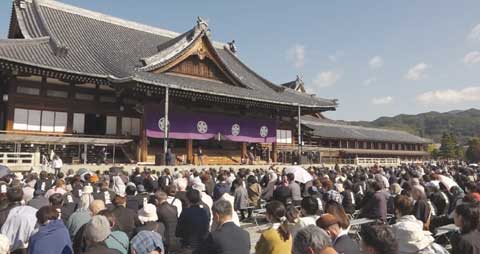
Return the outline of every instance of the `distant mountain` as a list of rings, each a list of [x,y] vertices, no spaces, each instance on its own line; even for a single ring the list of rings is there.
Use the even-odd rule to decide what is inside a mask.
[[[480,110],[472,108],[468,110],[455,110],[443,113],[433,111],[414,115],[401,114],[393,117],[381,117],[373,121],[363,121],[349,122],[350,124],[368,127],[373,127],[400,130],[406,131],[419,136],[432,139],[436,142],[440,142],[441,137],[444,132],[451,132],[456,135],[458,141],[465,144],[471,137],[480,136]]]

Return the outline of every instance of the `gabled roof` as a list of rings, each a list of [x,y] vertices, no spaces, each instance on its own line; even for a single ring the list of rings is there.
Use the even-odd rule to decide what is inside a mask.
[[[201,80],[188,77],[173,77],[167,74],[153,74],[149,72],[175,58],[189,46],[195,38],[208,36],[204,26],[197,26],[183,34],[128,21],[65,4],[52,0],[14,0],[10,29],[10,39],[0,41],[0,61],[6,61],[10,63],[103,79],[113,84],[134,81],[159,86],[210,94],[219,94],[224,96],[285,105],[297,105],[314,109],[335,110],[336,101],[324,99],[286,89],[263,78],[246,65],[224,44],[211,42],[221,63],[234,78],[243,84],[243,87],[221,87],[217,81]],[[13,38],[19,29],[24,39]]]
[[[376,128],[371,128],[349,125],[331,120],[321,119],[309,116],[302,116],[301,123],[310,130],[309,132],[312,136],[324,138],[353,139],[367,141],[375,141],[394,142],[405,143],[426,144],[431,143],[431,141],[411,134],[407,132],[401,131],[391,130]]]
[[[291,89],[292,89],[299,92],[305,93],[306,91],[304,87],[304,83],[302,79],[298,76],[297,76],[296,80],[289,82],[281,84],[281,86]]]

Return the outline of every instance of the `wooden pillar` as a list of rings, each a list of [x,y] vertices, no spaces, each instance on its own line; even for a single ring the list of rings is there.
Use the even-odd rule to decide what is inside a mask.
[[[147,162],[148,156],[148,139],[146,133],[146,122],[145,124],[146,118],[144,113],[141,119],[140,138],[140,139],[137,146],[137,153],[138,161],[141,162]]]
[[[193,159],[193,141],[192,139],[188,139],[186,143],[187,149],[187,163],[190,164],[194,164]]]
[[[272,144],[272,162],[275,163],[276,163],[278,159],[277,156],[277,143],[275,142],[273,143]]]
[[[242,143],[241,154],[241,158],[243,158],[241,159],[246,158],[247,152],[247,143],[245,142]]]

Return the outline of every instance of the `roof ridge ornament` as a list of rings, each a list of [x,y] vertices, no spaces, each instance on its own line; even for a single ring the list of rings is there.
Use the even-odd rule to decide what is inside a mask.
[[[208,22],[204,19],[202,17],[198,16],[197,19],[197,28],[201,30],[202,31],[207,31],[208,29]]]
[[[228,46],[228,48],[232,53],[236,53],[237,52],[237,48],[235,44],[235,40],[230,41],[232,42],[228,42],[226,46]]]

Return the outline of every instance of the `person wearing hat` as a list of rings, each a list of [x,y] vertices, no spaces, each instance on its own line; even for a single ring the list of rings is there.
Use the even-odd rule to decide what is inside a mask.
[[[90,243],[87,249],[83,254],[100,254],[98,253],[107,254],[121,254],[121,252],[115,249],[111,249],[106,246],[105,241],[111,233],[110,224],[108,220],[105,216],[97,215],[92,217],[91,221],[86,225],[85,232],[86,239]]]
[[[157,232],[158,233],[162,236],[162,239],[165,238],[165,226],[162,222],[158,222],[157,209],[155,205],[147,203],[143,208],[139,210],[138,214],[138,218],[141,223],[142,224],[135,228],[135,231],[134,235],[135,235],[144,230]]]
[[[444,254],[448,253],[443,247],[435,243],[434,244],[434,239],[429,231],[423,231],[423,222],[416,219],[413,214],[412,216],[413,204],[408,196],[399,195],[395,200],[395,213],[397,218],[397,222],[392,227],[394,233],[399,244],[399,254],[411,254],[415,253],[430,254],[438,253],[439,254]]]
[[[336,251],[343,254],[352,254],[361,253],[358,244],[348,235],[348,231],[342,229],[339,225],[337,218],[332,214],[326,213],[319,217],[316,223],[316,225],[324,230],[330,237],[332,241],[333,246]]]
[[[131,254],[161,254],[165,253],[162,239],[161,235],[155,232],[149,231],[142,231],[134,237],[131,241]]]
[[[337,254],[337,251],[332,247],[332,243],[327,234],[324,230],[313,225],[308,226],[303,228],[298,231],[293,241],[292,254]]]

